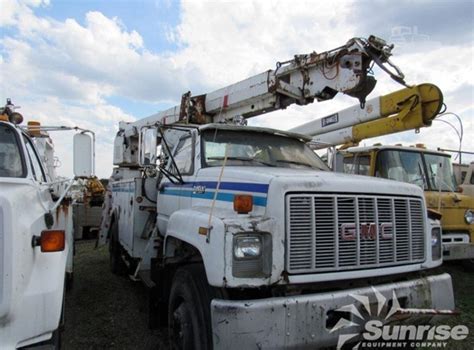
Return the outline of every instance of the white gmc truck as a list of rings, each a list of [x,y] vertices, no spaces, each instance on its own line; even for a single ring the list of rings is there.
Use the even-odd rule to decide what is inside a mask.
[[[54,145],[47,131],[70,129],[62,127],[42,127],[36,122],[29,122],[27,128],[21,125],[23,117],[15,111],[15,107],[8,101],[6,106],[0,109],[0,349],[33,348],[38,347],[60,349],[60,328],[63,322],[64,292],[67,283],[72,281],[73,253],[72,202],[68,195],[68,190],[73,180],[63,180],[56,176],[55,167]],[[92,150],[92,139],[84,133],[77,133],[75,137],[75,171],[78,176],[87,176],[87,172],[91,170],[92,154],[88,150]]]
[[[400,309],[427,309],[448,310],[454,307],[451,279],[448,274],[436,274],[433,269],[442,263],[439,221],[429,217],[421,188],[413,185],[365,177],[332,173],[306,144],[310,139],[303,135],[266,128],[246,126],[244,119],[296,103],[303,105],[318,100],[329,100],[339,91],[355,96],[363,103],[376,82],[365,74],[372,59],[381,64],[387,61],[390,48],[380,39],[372,37],[367,40],[355,38],[340,48],[319,54],[301,55],[264,73],[205,95],[184,94],[181,105],[133,123],[120,123],[114,150],[114,169],[110,184],[111,196],[104,212],[109,243],[111,269],[114,273],[131,275],[147,284],[151,291],[150,314],[151,326],[168,324],[172,348],[184,349],[254,349],[335,347],[347,330],[362,332],[360,326],[340,327],[347,317],[347,306],[355,303],[353,295],[363,295],[373,304],[382,294],[388,304],[398,302]],[[402,74],[392,73],[402,83]]]

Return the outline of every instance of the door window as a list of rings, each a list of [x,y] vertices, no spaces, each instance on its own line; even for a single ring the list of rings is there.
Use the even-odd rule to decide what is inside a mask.
[[[192,174],[193,168],[192,170],[194,152],[193,151],[193,138],[190,136],[180,140],[175,153],[174,160],[179,171],[181,175]]]
[[[15,135],[14,129],[7,125],[0,125],[0,177],[25,177],[26,175],[24,164],[21,153],[18,140],[19,140]]]
[[[30,140],[26,137],[24,137],[26,147],[28,156],[28,159],[31,165],[32,170],[34,179],[39,182],[46,182],[46,178],[42,167],[41,162],[37,154],[33,145]]]
[[[366,155],[360,156],[356,154],[355,156],[344,157],[343,161],[344,165],[344,173],[349,173],[362,175],[366,175],[366,176],[370,175],[370,156]]]

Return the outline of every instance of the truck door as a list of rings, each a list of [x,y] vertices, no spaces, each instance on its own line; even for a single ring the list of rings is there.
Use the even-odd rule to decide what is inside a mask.
[[[191,204],[191,199],[193,192],[193,182],[195,177],[194,172],[195,138],[194,133],[187,131],[179,140],[173,151],[173,158],[176,168],[173,166],[172,161],[168,161],[168,169],[173,175],[182,177],[184,183],[178,183],[167,178],[163,178],[159,188],[157,208],[158,208],[158,223],[160,231],[165,232],[167,223],[172,213],[180,209],[190,208]]]

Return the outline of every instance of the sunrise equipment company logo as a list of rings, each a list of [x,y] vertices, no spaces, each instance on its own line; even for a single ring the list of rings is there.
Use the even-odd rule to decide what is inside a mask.
[[[395,291],[392,292],[392,299],[388,300],[376,289],[372,287],[376,301],[372,303],[367,295],[349,294],[354,299],[354,303],[343,306],[335,310],[349,318],[341,317],[329,332],[342,331],[338,339],[337,350],[342,349],[345,344],[356,342],[351,349],[368,349],[413,348],[423,349],[446,348],[448,339],[463,340],[469,335],[469,328],[464,325],[457,325],[453,327],[446,325],[434,325],[420,324],[412,325],[386,324],[394,320],[406,318],[415,315],[451,314],[454,312],[447,310],[415,309],[405,309],[401,307]],[[343,333],[344,329],[348,329],[348,333]],[[353,327],[357,327],[355,332]]]

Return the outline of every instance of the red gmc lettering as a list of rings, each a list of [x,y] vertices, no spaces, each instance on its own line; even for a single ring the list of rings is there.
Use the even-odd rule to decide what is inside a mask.
[[[346,223],[342,224],[340,229],[341,235],[341,239],[344,240],[355,240],[356,238],[356,227],[354,223]]]
[[[360,236],[361,240],[376,240],[377,236],[377,227],[376,223],[360,223]],[[352,240],[356,240],[357,236],[356,223],[345,223],[340,225],[340,233],[342,241]],[[389,222],[381,223],[379,227],[380,237],[381,240],[389,239],[393,239],[393,224]]]

